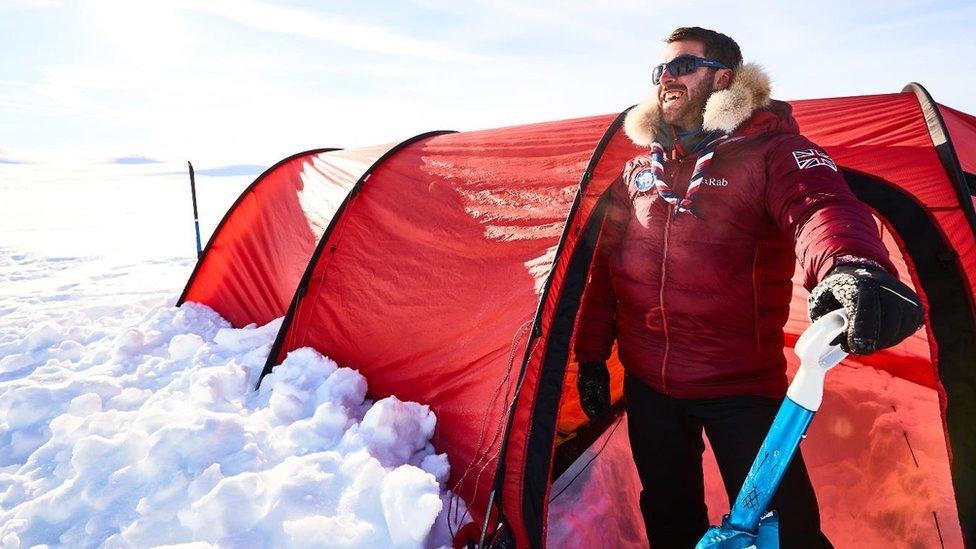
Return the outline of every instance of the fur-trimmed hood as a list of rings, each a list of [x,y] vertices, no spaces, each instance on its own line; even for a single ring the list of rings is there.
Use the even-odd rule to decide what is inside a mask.
[[[727,134],[731,133],[751,116],[755,110],[766,107],[770,104],[771,86],[769,77],[758,64],[748,63],[735,70],[732,83],[729,88],[712,93],[705,105],[703,128],[707,131],[719,130]],[[670,142],[671,138],[670,132],[662,131],[664,127],[656,90],[628,113],[624,122],[625,133],[638,146],[647,146],[659,139]]]

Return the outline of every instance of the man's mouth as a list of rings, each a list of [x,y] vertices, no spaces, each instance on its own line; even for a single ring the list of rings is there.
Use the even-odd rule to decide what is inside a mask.
[[[677,89],[673,89],[663,92],[662,103],[667,104],[684,96],[686,91]]]

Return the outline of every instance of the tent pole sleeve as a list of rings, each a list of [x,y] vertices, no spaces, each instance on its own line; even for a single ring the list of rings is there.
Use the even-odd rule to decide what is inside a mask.
[[[967,361],[944,361],[939,357],[939,375],[945,385],[948,400],[945,420],[949,429],[953,460],[952,471],[953,481],[957,496],[957,507],[964,537],[968,545],[976,547],[976,462],[976,445],[973,441],[972,422],[974,406],[972,397],[976,388],[976,377],[973,373],[971,359]],[[921,84],[913,82],[904,87],[903,92],[913,92],[917,98],[936,152],[955,191],[960,208],[969,224],[974,239],[976,239],[976,215],[971,192],[950,135],[937,104],[929,93]],[[956,338],[971,342],[976,339],[976,331],[970,330],[964,336],[961,332]],[[972,302],[973,288],[968,288],[966,303],[972,303],[970,311],[976,310],[976,303]],[[940,355],[944,354],[940,343]]]

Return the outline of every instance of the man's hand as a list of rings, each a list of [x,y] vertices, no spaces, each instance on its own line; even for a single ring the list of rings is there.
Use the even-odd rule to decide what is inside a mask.
[[[916,331],[923,324],[923,313],[919,298],[913,290],[882,269],[876,267],[853,264],[839,264],[812,290],[808,302],[808,309],[811,320],[815,321],[825,314],[833,310],[844,308],[848,315],[849,321],[847,332],[839,337],[841,348],[850,353],[865,355],[895,345]]]
[[[577,383],[581,406],[584,412],[590,420],[597,420],[603,418],[609,414],[611,405],[610,398],[610,375],[605,362],[598,361],[579,363]]]

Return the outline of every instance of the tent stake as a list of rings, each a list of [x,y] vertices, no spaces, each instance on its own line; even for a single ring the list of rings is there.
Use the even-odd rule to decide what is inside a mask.
[[[187,161],[188,166],[190,181],[193,210],[193,216],[195,228],[197,257],[200,258],[202,254],[202,250],[198,216],[197,201],[195,187],[195,179],[194,170],[191,162]]]
[[[480,549],[484,547],[487,531],[489,524],[491,512],[491,508],[494,503],[495,493],[494,488],[489,496],[488,505],[481,531],[477,547]]]

